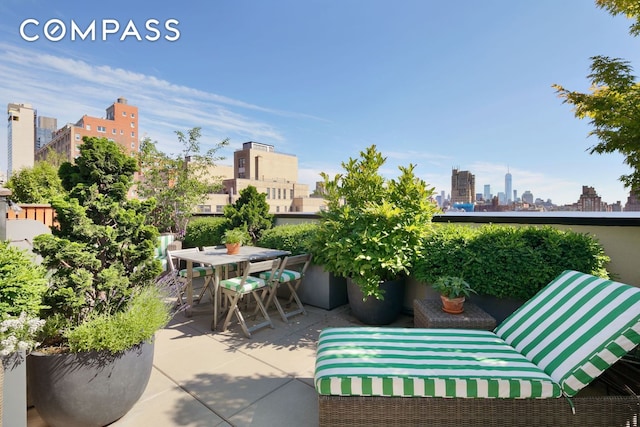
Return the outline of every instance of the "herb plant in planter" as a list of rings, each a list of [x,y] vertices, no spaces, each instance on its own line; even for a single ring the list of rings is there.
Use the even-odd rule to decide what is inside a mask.
[[[451,276],[441,276],[432,285],[435,291],[440,293],[443,305],[443,311],[452,314],[461,314],[464,310],[464,304],[465,300],[472,292],[475,293],[470,284],[461,277]]]
[[[234,228],[228,230],[224,233],[223,242],[227,249],[227,254],[237,254],[239,251],[243,243],[247,241],[248,237],[247,233],[244,229],[240,228]]]
[[[438,206],[431,200],[434,190],[414,174],[414,165],[400,168],[400,176],[396,179],[386,179],[379,172],[386,160],[373,145],[360,153],[360,158],[341,163],[345,173],[336,175],[333,179],[323,172],[325,196],[329,208],[322,213],[313,248],[315,262],[325,266],[328,271],[347,278],[353,284],[348,286],[350,303],[353,312],[361,321],[371,324],[387,324],[395,320],[402,307],[404,286],[403,278],[409,271],[412,262],[422,249],[421,240],[430,228],[432,215],[438,211]],[[381,307],[372,311],[366,306],[362,308],[354,305],[358,300],[377,305],[384,300],[395,303],[394,308]]]
[[[127,156],[115,142],[96,138],[85,138],[75,165],[63,164],[59,172],[68,195],[52,201],[59,225],[53,228],[51,235],[39,235],[34,240],[34,250],[43,257],[43,265],[51,270],[49,288],[43,299],[47,307],[41,312],[46,321],[41,352],[33,352],[28,358],[29,384],[34,405],[39,413],[50,426],[100,426],[108,424],[123,416],[140,397],[149,379],[153,357],[153,336],[170,318],[169,308],[155,282],[161,271],[160,262],[154,259],[154,249],[158,233],[156,227],[144,223],[155,201],[128,200],[126,196],[137,168],[135,160]]]

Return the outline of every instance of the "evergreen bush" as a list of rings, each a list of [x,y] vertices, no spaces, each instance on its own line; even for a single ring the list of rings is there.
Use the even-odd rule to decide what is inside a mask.
[[[227,218],[221,217],[198,217],[190,220],[186,228],[186,232],[183,241],[183,247],[186,248],[221,245],[223,241],[224,232],[230,227],[230,222]]]
[[[288,224],[280,225],[264,231],[257,243],[257,246],[283,250],[289,251],[293,255],[297,255],[312,252],[312,242],[316,234],[319,225],[315,223],[302,223],[300,224]]]
[[[491,225],[476,227],[453,224],[438,224],[424,240],[423,254],[416,258],[412,271],[413,277],[429,285],[442,276],[459,276],[471,283],[478,294],[525,299],[529,299],[563,271],[569,269],[607,278],[606,264],[609,260],[600,244],[593,236],[568,230],[561,230],[550,227]]]

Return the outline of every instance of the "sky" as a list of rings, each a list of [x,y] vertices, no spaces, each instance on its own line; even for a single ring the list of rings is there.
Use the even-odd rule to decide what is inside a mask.
[[[314,189],[322,171],[332,175],[342,171],[341,165],[374,143],[387,160],[381,172],[390,179],[399,176],[398,166],[416,165],[416,173],[438,192],[451,193],[451,169],[468,170],[476,176],[476,194],[488,183],[493,194],[505,191],[505,173],[512,173],[513,189],[559,204],[576,203],[584,185],[593,186],[606,203],[625,202],[629,193],[617,178],[630,171],[619,154],[591,155],[588,150],[597,143],[588,120],[579,120],[551,87],[555,83],[580,92],[589,91],[590,56],[601,55],[623,58],[636,68],[640,58],[640,39],[629,35],[630,20],[610,15],[589,0],[460,0],[447,2],[431,0],[205,0],[140,2],[113,0],[107,2],[26,0],[1,0],[0,13],[0,104],[31,103],[39,115],[58,118],[58,127],[78,121],[83,115],[105,117],[105,109],[121,96],[139,108],[139,133],[157,142],[160,149],[168,153],[181,152],[175,132],[202,127],[201,147],[207,150],[228,137],[230,144],[221,154],[227,158],[221,164],[232,164],[233,152],[249,140],[274,145],[277,152],[297,155],[300,181]],[[0,126],[0,168],[6,169],[7,126]],[[95,20],[95,33],[85,32]],[[79,30],[71,39],[73,25]]]

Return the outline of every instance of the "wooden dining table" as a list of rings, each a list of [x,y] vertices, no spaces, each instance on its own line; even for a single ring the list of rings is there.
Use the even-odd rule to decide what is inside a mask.
[[[213,289],[213,313],[212,330],[217,330],[218,313],[220,305],[220,283],[223,267],[232,264],[236,264],[241,265],[248,262],[274,259],[281,256],[290,255],[289,251],[260,247],[243,245],[237,254],[227,254],[226,248],[222,246],[197,252],[180,254],[176,254],[175,257],[186,262],[187,275],[186,298],[187,309],[185,310],[187,317],[192,317],[193,295],[193,264],[209,265],[214,268]]]

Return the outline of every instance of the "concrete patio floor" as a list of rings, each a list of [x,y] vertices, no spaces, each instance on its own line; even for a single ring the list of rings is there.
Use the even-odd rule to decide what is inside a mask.
[[[116,427],[225,426],[318,426],[317,396],[313,384],[316,345],[320,331],[327,327],[361,325],[351,314],[348,306],[339,307],[330,311],[305,305],[308,314],[295,316],[286,325],[274,309],[269,311],[275,329],[264,328],[253,333],[251,338],[246,338],[235,322],[228,331],[222,332],[211,331],[212,305],[208,299],[194,306],[193,316],[188,318],[182,313],[177,314],[167,327],[157,332],[153,369],[149,383],[142,397],[124,417],[111,425]],[[28,427],[47,427],[33,407],[28,412]],[[404,315],[392,326],[413,327],[413,317]]]

